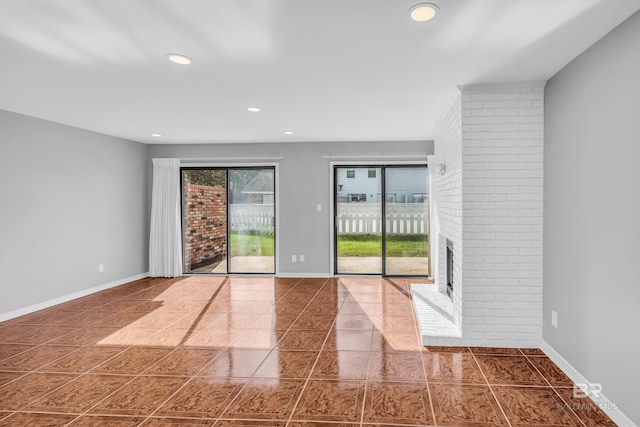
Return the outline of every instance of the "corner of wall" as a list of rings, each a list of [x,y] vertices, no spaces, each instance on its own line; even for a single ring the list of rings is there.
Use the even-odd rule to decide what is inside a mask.
[[[460,86],[461,94],[435,128],[434,156],[430,157],[432,186],[433,275],[441,291],[446,278],[444,256],[446,239],[452,240],[454,247],[453,300],[463,337],[455,342],[471,345],[512,346],[538,346],[542,332],[542,263],[543,115],[544,81],[520,84]],[[442,175],[438,174],[440,163],[447,165]]]
[[[463,87],[462,92],[462,159],[463,179],[462,186],[464,258],[463,275],[465,285],[463,317],[466,321],[462,336],[474,343],[509,346],[536,346],[540,341],[542,330],[542,244],[543,142],[543,82],[518,84]]]
[[[454,315],[457,326],[462,324],[462,297],[463,279],[460,267],[462,263],[462,152],[462,99],[459,95],[453,104],[438,122],[434,130],[434,155],[429,157],[431,188],[431,201],[432,273],[436,284],[441,292],[445,292],[446,284],[446,239],[452,240],[454,247],[454,258],[458,261],[454,265],[453,279],[454,283]]]

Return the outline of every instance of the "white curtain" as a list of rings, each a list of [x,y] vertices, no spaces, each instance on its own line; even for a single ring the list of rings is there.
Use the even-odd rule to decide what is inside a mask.
[[[149,259],[149,272],[152,277],[177,277],[182,275],[182,247],[180,213],[180,160],[168,158],[153,159],[153,179],[150,234]]]

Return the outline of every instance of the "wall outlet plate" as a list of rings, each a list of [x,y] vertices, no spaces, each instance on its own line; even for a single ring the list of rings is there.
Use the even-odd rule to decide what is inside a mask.
[[[557,312],[553,311],[551,313],[552,316],[551,321],[553,327],[557,328]]]

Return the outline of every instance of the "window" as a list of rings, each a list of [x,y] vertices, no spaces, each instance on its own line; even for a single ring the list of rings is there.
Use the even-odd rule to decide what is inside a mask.
[[[396,202],[397,198],[396,197],[396,193],[387,193],[386,196],[386,202],[388,203],[392,203]]]
[[[376,178],[376,173],[377,169],[375,168],[368,168],[368,178]]]
[[[355,178],[355,169],[347,169],[346,174],[347,172],[347,178]]]
[[[347,198],[349,203],[356,202],[366,202],[366,194],[348,194]]]
[[[413,193],[413,203],[426,203],[428,199],[428,194],[426,193]]]

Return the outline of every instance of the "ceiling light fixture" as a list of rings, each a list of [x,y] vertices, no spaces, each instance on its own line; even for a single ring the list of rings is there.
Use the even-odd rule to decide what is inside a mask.
[[[258,107],[252,106],[248,106],[250,107],[247,107],[247,111],[252,112],[259,112],[262,110]]]
[[[412,20],[419,22],[425,22],[431,20],[436,16],[439,11],[439,7],[435,4],[431,3],[420,3],[413,6],[409,9],[409,14]]]
[[[154,133],[152,133],[151,136],[154,137],[162,137],[162,134]]]
[[[168,60],[176,64],[183,65],[187,65],[191,64],[191,59],[188,57],[184,55],[175,53],[169,53],[165,55],[165,56]]]
[[[286,135],[292,135],[295,133],[292,131],[284,131],[283,133]]]

